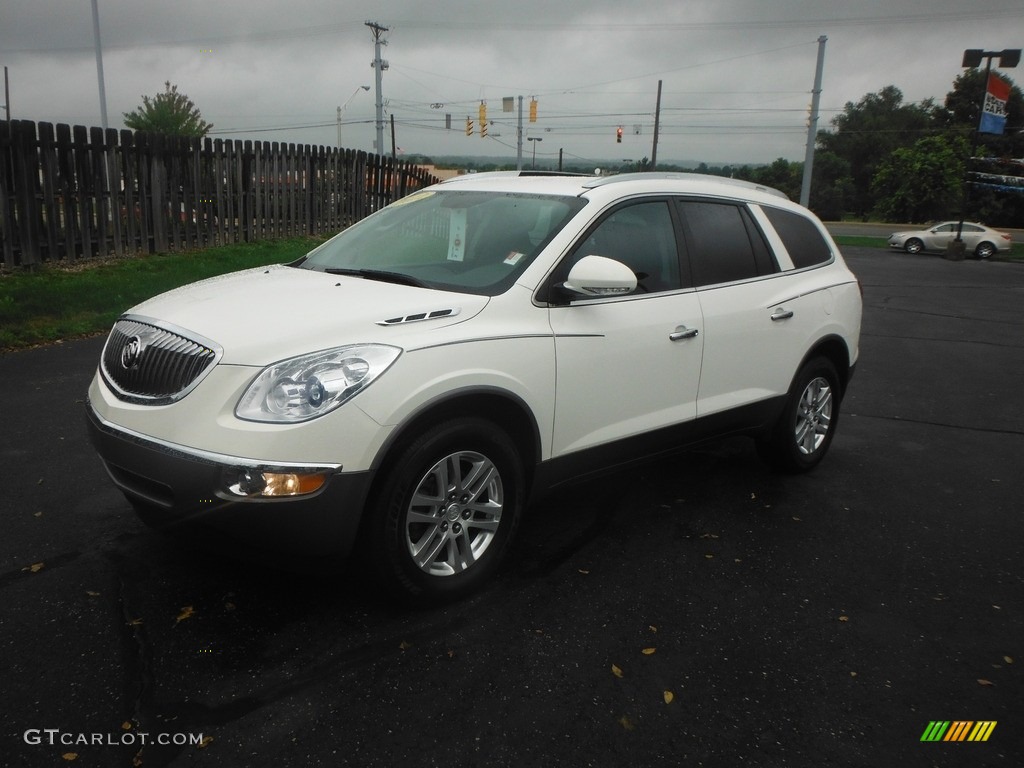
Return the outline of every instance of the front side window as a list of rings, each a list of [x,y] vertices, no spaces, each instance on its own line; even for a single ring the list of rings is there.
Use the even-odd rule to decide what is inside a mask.
[[[403,282],[430,288],[496,295],[508,289],[558,230],[585,204],[576,197],[510,194],[495,192],[425,190],[398,201],[340,233],[294,265],[301,268]]]
[[[621,262],[633,271],[637,279],[637,293],[644,294],[678,289],[682,287],[676,237],[668,202],[660,200],[634,203],[615,209],[590,230],[559,267],[555,275],[555,283],[564,281],[573,265],[585,256],[598,255]]]

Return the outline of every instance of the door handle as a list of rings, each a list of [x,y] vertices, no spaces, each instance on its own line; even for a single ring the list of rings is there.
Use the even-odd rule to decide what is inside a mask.
[[[794,312],[781,309],[776,309],[770,317],[771,321],[776,321],[788,319],[794,317]]]
[[[689,329],[684,326],[679,326],[674,332],[669,335],[669,339],[672,341],[676,341],[693,338],[697,336],[699,332],[697,328]]]

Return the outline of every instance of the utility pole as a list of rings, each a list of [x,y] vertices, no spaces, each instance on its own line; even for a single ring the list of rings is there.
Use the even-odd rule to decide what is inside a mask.
[[[523,125],[523,97],[521,94],[518,98],[518,111],[517,134],[517,171],[522,171]]]
[[[9,91],[8,67],[4,66],[4,71],[5,106],[6,120],[9,124],[11,121],[11,115]]]
[[[102,128],[106,131],[108,126],[104,78],[98,9],[98,0],[92,0],[92,9],[96,55],[96,61],[99,90]]]
[[[655,117],[651,162],[650,171],[656,171],[658,138],[660,122],[660,114],[662,90],[662,80],[658,80],[658,84]]]
[[[375,72],[376,98],[376,135],[375,150],[377,154],[383,154],[383,135],[384,129],[382,83],[382,71],[388,68],[388,62],[381,59],[381,46],[387,44],[387,40],[382,40],[382,35],[389,29],[375,22],[366,21],[364,25],[370,28],[373,34],[375,43],[375,58],[371,65]]]
[[[817,62],[808,125],[808,129],[800,199],[800,204],[806,208],[809,204],[809,199],[813,168],[814,152],[819,114],[820,95],[821,95],[826,36],[822,35],[818,39],[818,49]]]

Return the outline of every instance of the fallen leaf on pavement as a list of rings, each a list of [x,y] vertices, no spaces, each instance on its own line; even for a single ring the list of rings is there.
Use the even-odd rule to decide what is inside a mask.
[[[183,606],[179,614],[176,619],[176,624],[193,616],[194,614],[194,610],[193,606],[189,605],[190,606]]]

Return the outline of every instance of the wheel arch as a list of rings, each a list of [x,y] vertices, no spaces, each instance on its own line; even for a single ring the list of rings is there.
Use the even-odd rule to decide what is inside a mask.
[[[387,470],[410,441],[431,427],[457,417],[475,416],[492,422],[505,431],[519,450],[528,491],[533,479],[534,470],[542,454],[540,430],[533,412],[521,398],[505,390],[494,388],[474,388],[446,394],[443,398],[425,403],[394,430],[378,452],[372,466],[375,477],[374,488],[388,474]]]
[[[832,335],[819,340],[807,353],[802,360],[794,373],[794,378],[809,361],[817,357],[824,357],[832,363],[840,379],[843,395],[852,376],[851,353],[847,344],[840,336]]]

